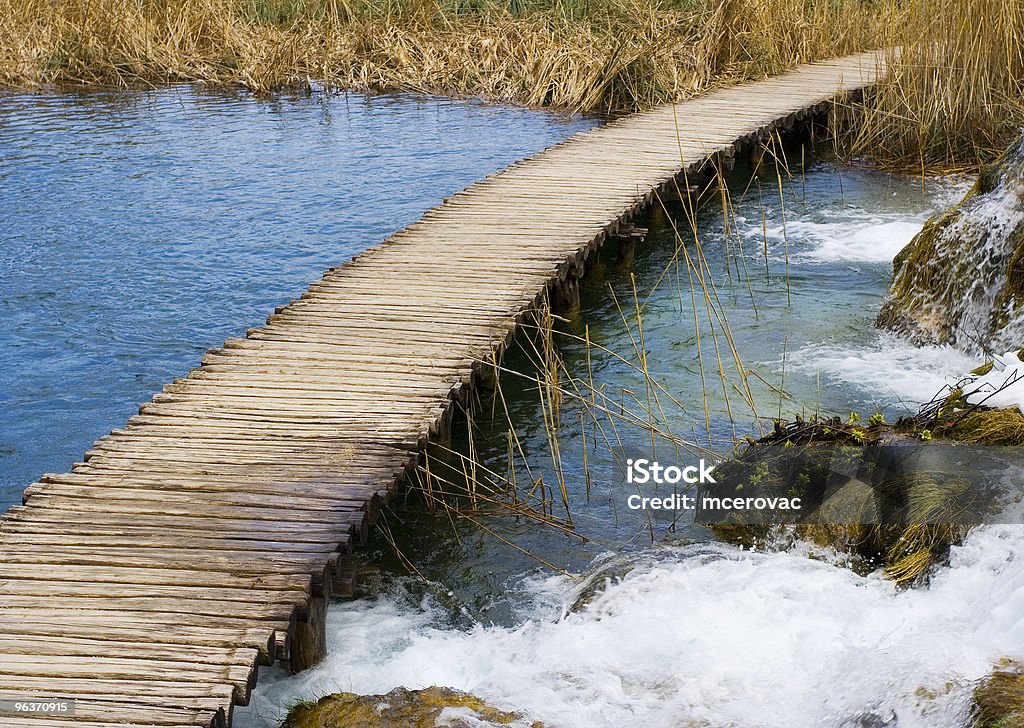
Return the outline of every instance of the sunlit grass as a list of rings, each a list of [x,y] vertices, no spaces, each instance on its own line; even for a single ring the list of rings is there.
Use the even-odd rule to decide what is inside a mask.
[[[772,74],[800,62],[838,55],[876,44],[887,22],[887,10],[868,0],[836,0],[822,4],[797,0],[626,0],[618,3],[607,0],[0,0],[0,83],[11,86],[57,83],[128,85],[177,81],[241,84],[259,92],[315,79],[350,89],[414,90],[584,111],[630,111],[686,97],[714,85]]]
[[[901,170],[937,172],[974,167],[997,156],[1019,134],[1024,122],[1024,4],[999,0],[912,0],[901,14],[901,22],[892,27],[883,46],[903,49],[890,55],[890,77],[865,102],[855,107],[857,122],[849,140],[851,153],[864,155]]]

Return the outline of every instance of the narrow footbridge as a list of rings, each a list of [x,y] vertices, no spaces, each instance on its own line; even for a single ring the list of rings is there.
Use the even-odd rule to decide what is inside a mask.
[[[519,319],[553,291],[572,291],[589,255],[605,242],[628,236],[628,220],[711,167],[827,110],[833,100],[872,85],[884,70],[879,56],[868,54],[806,65],[772,79],[720,90],[590,130],[478,182],[347,264],[328,271],[297,300],[275,311],[263,326],[206,353],[201,366],[168,385],[121,428],[102,438],[69,473],[45,475],[26,489],[23,503],[0,517],[0,702],[48,698],[75,699],[75,714],[2,714],[3,728],[97,728],[113,726],[228,726],[234,705],[247,703],[260,666],[284,659],[298,670],[324,654],[326,600],[351,593],[355,570],[351,554],[429,438],[445,431],[453,402],[465,402],[475,380],[510,340]]]

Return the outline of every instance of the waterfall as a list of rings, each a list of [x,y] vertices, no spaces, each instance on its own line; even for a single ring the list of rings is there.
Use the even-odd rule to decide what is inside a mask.
[[[930,219],[919,234],[895,257],[893,285],[876,321],[877,326],[907,336],[916,344],[951,344],[967,352],[1007,351],[1024,345],[1024,135],[997,162],[984,169],[975,185],[957,206]]]

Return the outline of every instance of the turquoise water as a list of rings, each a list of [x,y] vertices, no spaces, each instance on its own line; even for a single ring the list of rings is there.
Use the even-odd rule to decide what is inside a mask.
[[[591,120],[475,103],[403,96],[319,95],[260,100],[244,95],[215,95],[174,88],[144,93],[0,96],[0,293],[0,509],[20,500],[20,490],[42,473],[67,470],[98,437],[121,424],[162,385],[196,365],[204,350],[261,323],[274,307],[298,295],[327,267],[339,264],[419,217],[422,212],[475,180],[597,123]]]
[[[843,555],[799,543],[789,550],[750,551],[723,544],[682,514],[628,511],[626,498],[637,491],[607,457],[609,449],[651,454],[650,434],[616,408],[628,410],[667,432],[655,438],[661,461],[692,463],[693,448],[672,449],[668,435],[723,452],[737,435],[758,434],[758,417],[882,412],[890,419],[915,409],[978,362],[948,347],[917,348],[874,330],[872,323],[889,285],[892,258],[932,213],[956,202],[964,180],[918,180],[816,161],[789,176],[750,182],[748,169],[730,177],[731,213],[712,203],[700,212],[697,223],[706,279],[715,283],[710,317],[699,287],[692,298],[686,266],[675,267],[681,244],[693,260],[699,251],[678,206],[642,222],[651,232],[630,266],[607,254],[584,281],[580,308],[560,311],[553,345],[563,363],[561,385],[584,396],[563,396],[557,440],[574,535],[465,497],[449,501],[469,518],[428,511],[415,495],[395,504],[384,514],[398,548],[423,578],[408,576],[380,535],[361,553],[364,580],[359,598],[334,602],[328,617],[329,656],[321,665],[295,676],[264,670],[250,706],[235,713],[238,728],[273,728],[293,703],[341,690],[370,695],[437,684],[470,692],[506,709],[559,728],[720,726],[846,728],[889,725],[904,728],[964,728],[970,724],[971,690],[1001,656],[1023,656],[1024,573],[1019,556],[1024,539],[1021,526],[977,528],[926,587],[902,590],[879,574],[859,575]],[[558,478],[537,383],[506,372],[502,385],[510,416],[485,398],[471,430],[453,438],[452,451],[476,455],[478,493],[507,476],[509,421],[524,451],[514,459],[521,498],[539,476],[547,485],[552,517],[569,518],[555,488]],[[460,457],[435,445],[431,469],[460,485]],[[507,367],[532,375],[535,356],[528,336],[506,358]],[[726,319],[750,382],[752,409],[738,393],[741,381],[724,333]],[[661,387],[662,407],[648,407],[647,382],[635,367],[643,349],[652,381]],[[584,403],[594,395],[612,414],[599,416],[607,441]],[[663,495],[672,488],[645,486],[645,495]],[[724,376],[717,373],[716,338],[722,355]],[[643,339],[640,345],[636,300],[640,301]]]
[[[502,389],[507,407],[486,399],[473,424],[472,451],[477,461],[477,489],[506,503],[511,472],[520,497],[532,489],[531,508],[540,509],[540,492],[546,493],[548,515],[572,524],[571,535],[482,502],[475,513],[465,498],[457,504],[470,518],[454,524],[444,508],[431,513],[417,496],[400,502],[390,519],[399,549],[437,589],[451,591],[455,612],[508,625],[523,596],[510,586],[525,574],[559,568],[582,573],[601,553],[636,551],[664,541],[707,540],[710,535],[686,513],[629,510],[629,495],[658,497],[673,493],[674,487],[627,484],[622,461],[633,456],[686,465],[727,455],[736,440],[761,434],[774,417],[860,414],[865,421],[877,410],[891,420],[912,412],[979,362],[946,346],[918,348],[876,330],[872,324],[891,281],[892,259],[933,213],[957,201],[967,180],[922,180],[815,160],[780,181],[771,170],[755,182],[741,165],[729,178],[729,216],[714,199],[697,213],[697,241],[678,204],[638,222],[651,232],[629,262],[607,249],[583,282],[579,307],[559,310],[552,342],[562,365],[558,383],[564,391],[557,428],[550,428],[550,405],[537,394],[538,345],[522,334],[505,361]],[[430,471],[461,488],[467,483],[464,465],[471,451],[465,423],[459,425],[451,448],[433,447]],[[377,538],[365,553],[371,568],[404,574],[385,539]],[[698,285],[691,289],[686,257],[696,262],[699,242],[710,305]],[[651,386],[641,373],[639,349],[644,349]],[[517,443],[509,466],[510,421]],[[562,502],[560,483],[564,483],[569,507]],[[740,377],[733,345],[746,376]]]

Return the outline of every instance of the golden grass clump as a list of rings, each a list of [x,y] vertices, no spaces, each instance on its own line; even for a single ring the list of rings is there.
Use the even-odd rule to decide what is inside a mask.
[[[890,76],[865,102],[854,107],[857,122],[849,142],[851,154],[867,156],[888,166],[906,171],[947,171],[975,167],[996,157],[1019,133],[1024,123],[1024,3],[1001,0],[908,0],[882,46],[902,49],[889,54]]]
[[[1004,659],[999,666],[976,690],[974,694],[976,709],[974,724],[975,728],[1024,728],[1024,664]]]
[[[1024,415],[1016,408],[1004,408],[1000,409],[981,409],[971,412],[956,422],[953,435],[957,440],[973,444],[988,445],[1017,446],[1024,445]]]
[[[814,4],[799,0],[397,0],[0,0],[0,84],[17,88],[49,83],[127,85],[188,81],[244,85],[258,92],[318,79],[345,89],[412,90],[582,111],[630,111],[692,95],[710,86],[775,73],[800,62],[842,54],[876,44],[889,20],[872,0],[837,0]]]

